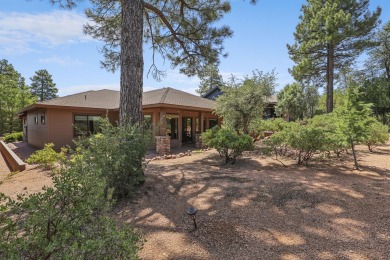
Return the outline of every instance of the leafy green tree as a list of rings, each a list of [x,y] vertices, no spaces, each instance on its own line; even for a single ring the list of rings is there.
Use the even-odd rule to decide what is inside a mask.
[[[29,88],[25,83],[24,78],[14,68],[8,61],[3,59],[4,60],[0,60],[0,127],[0,135],[7,133],[11,133],[15,131],[22,131],[20,121],[17,115],[17,111],[26,106],[30,104],[35,102],[36,100],[32,95]]]
[[[49,74],[47,70],[40,70],[36,71],[34,76],[30,78],[31,82],[31,90],[32,94],[38,97],[40,101],[43,101],[52,99],[58,97],[57,95],[58,89],[56,88],[56,84],[53,82],[52,75]]]
[[[105,0],[89,0],[93,7],[86,9],[86,15],[92,21],[85,28],[85,32],[95,38],[104,41],[105,45],[101,50],[104,57],[102,66],[113,72],[120,67],[121,76],[120,113],[120,123],[130,122],[139,124],[142,120],[143,66],[143,44],[147,42],[153,51],[153,63],[149,71],[158,79],[161,74],[154,62],[155,53],[170,61],[173,67],[180,66],[180,71],[190,76],[195,75],[206,65],[218,63],[220,55],[226,55],[223,51],[223,40],[232,35],[232,31],[226,26],[218,28],[214,26],[231,8],[229,1],[212,1],[202,0],[198,1],[170,0],[166,1],[154,0],[139,0],[127,1]],[[74,8],[79,0],[49,0],[53,3],[66,8]]]
[[[361,99],[366,102],[373,104],[373,110],[375,114],[378,121],[381,115],[382,121],[386,125],[386,112],[390,112],[390,97],[388,93],[388,86],[389,82],[385,78],[381,77],[375,77],[364,80],[361,90],[362,92]]]
[[[199,89],[195,91],[201,95],[202,96],[203,95],[212,88],[215,87],[221,87],[224,85],[222,76],[220,75],[218,67],[214,64],[208,64],[198,75],[200,79]]]
[[[289,84],[284,87],[277,95],[278,102],[275,111],[278,116],[285,115],[291,118],[298,119],[303,119],[306,111],[305,97],[303,85],[296,83],[292,83],[294,84]]]
[[[334,75],[343,68],[348,68],[356,58],[365,50],[369,47],[374,46],[373,37],[373,29],[377,27],[381,10],[379,6],[372,14],[369,10],[369,0],[335,0],[331,1],[323,0],[307,0],[307,4],[303,4],[299,23],[294,34],[295,42],[293,45],[287,45],[290,57],[296,64],[291,71],[292,74],[297,81],[315,81],[319,83],[326,82],[326,111],[329,113],[333,111],[333,103]]]
[[[344,89],[335,89],[333,95],[333,99],[334,109],[345,105],[347,101],[347,97],[346,90]],[[327,100],[326,94],[322,94],[324,95],[320,95],[318,103],[318,107],[315,113],[316,114],[321,114],[326,113],[326,98]]]
[[[275,85],[275,76],[274,72],[266,73],[257,70],[253,72],[252,76],[245,76],[243,80],[240,80],[233,78],[221,89],[225,93],[216,99],[217,102],[215,111],[217,115],[223,117],[225,125],[236,130],[238,132],[242,131],[247,135],[249,132],[249,127],[252,121],[260,117],[262,117],[264,109],[267,103],[267,99],[274,93]]]
[[[364,73],[365,81],[363,92],[364,92],[363,99],[374,104],[374,111],[378,119],[381,114],[383,124],[388,123],[386,114],[390,114],[390,22],[389,20],[376,35],[375,40],[377,41],[378,45],[369,52],[369,59],[366,61]]]

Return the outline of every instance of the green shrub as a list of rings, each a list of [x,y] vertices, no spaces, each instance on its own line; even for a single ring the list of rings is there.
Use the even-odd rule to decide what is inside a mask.
[[[381,144],[385,144],[389,139],[389,128],[387,125],[383,125],[382,123],[375,121],[370,125],[368,130],[368,134],[365,139],[364,142],[368,147],[371,152],[372,152],[374,147]]]
[[[346,136],[343,130],[343,123],[333,112],[328,114],[318,115],[314,117],[309,121],[309,125],[318,129],[322,129],[323,133],[323,145],[322,150],[328,152],[332,151],[339,157],[341,152],[349,148],[349,144]]]
[[[222,128],[222,129],[216,126],[202,134],[202,140],[203,144],[216,149],[219,152],[220,156],[225,158],[225,163],[231,162],[233,165],[236,161],[237,157],[242,155],[243,151],[245,151],[253,149],[253,143],[252,138],[248,135],[244,134],[239,136],[234,130],[226,128]]]
[[[308,161],[311,159],[315,152],[323,150],[325,144],[324,133],[322,129],[308,125],[296,124],[291,130],[288,137],[288,143],[291,148],[296,149],[297,155],[297,163],[300,164],[304,163],[307,165]]]
[[[18,141],[23,141],[23,132],[15,132],[4,136],[4,142],[8,143]]]
[[[139,238],[129,226],[125,225],[119,228],[109,216],[110,205],[107,201],[105,192],[106,182],[92,166],[87,157],[81,156],[73,156],[72,160],[67,162],[57,169],[58,173],[52,176],[54,187],[45,187],[42,192],[20,197],[16,201],[0,194],[0,259],[129,259],[137,259],[137,245]],[[80,149],[78,153],[83,153]]]
[[[116,198],[121,198],[132,194],[136,187],[144,183],[144,170],[143,165],[145,156],[150,139],[149,134],[142,129],[128,125],[117,127],[112,126],[108,121],[103,119],[100,123],[101,133],[95,135],[79,143],[79,147],[86,147],[86,149],[79,149],[82,151],[78,156],[89,158],[88,163],[97,173],[100,176],[106,180],[106,194],[109,190],[113,190],[113,196]]]
[[[32,164],[37,164],[42,168],[46,170],[51,169],[53,169],[55,165],[59,162],[59,160],[64,158],[65,156],[64,150],[63,150],[59,153],[58,153],[53,149],[54,145],[53,143],[49,143],[45,144],[44,148],[33,153],[26,161],[27,163]]]

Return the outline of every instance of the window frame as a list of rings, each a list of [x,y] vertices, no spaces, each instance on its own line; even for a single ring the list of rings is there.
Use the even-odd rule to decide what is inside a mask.
[[[170,136],[170,139],[173,140],[178,140],[179,138],[179,115],[173,114],[166,114],[165,118],[166,122],[166,135]],[[168,130],[168,119],[173,120],[171,119],[175,119],[176,122],[175,126],[175,133],[174,137],[172,137],[172,125],[170,128],[170,133],[171,135],[169,135]]]
[[[102,117],[101,115],[79,114],[73,114],[73,136],[76,137],[85,136],[89,136],[95,134],[99,132],[98,129],[94,129],[94,130],[92,133],[90,130],[90,122],[96,121],[88,119],[91,117],[99,117],[99,121]],[[76,133],[80,130],[77,130],[76,125],[76,117],[86,117],[85,126],[86,124],[86,133]]]

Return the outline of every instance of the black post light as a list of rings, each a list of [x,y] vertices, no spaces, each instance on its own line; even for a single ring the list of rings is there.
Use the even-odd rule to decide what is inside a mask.
[[[189,207],[186,211],[186,212],[192,219],[194,224],[194,228],[197,229],[196,216],[198,210],[194,207],[193,206]]]

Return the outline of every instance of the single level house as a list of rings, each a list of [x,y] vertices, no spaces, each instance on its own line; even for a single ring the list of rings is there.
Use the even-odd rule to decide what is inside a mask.
[[[85,92],[36,103],[21,110],[17,113],[23,122],[23,130],[25,139],[30,145],[41,148],[47,143],[54,143],[57,150],[66,145],[72,145],[72,140],[87,133],[95,133],[98,129],[99,117],[108,117],[109,121],[114,124],[119,121],[119,104],[120,96],[119,91],[107,90]],[[159,153],[168,153],[171,147],[179,147],[184,143],[196,143],[199,147],[199,137],[202,132],[222,122],[213,112],[215,101],[214,101],[171,88],[164,88],[155,90],[144,92],[142,109],[145,122],[151,124],[156,137],[154,145]]]

